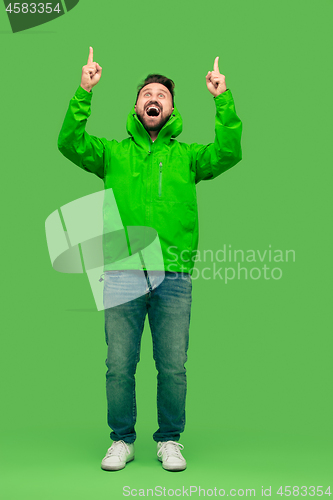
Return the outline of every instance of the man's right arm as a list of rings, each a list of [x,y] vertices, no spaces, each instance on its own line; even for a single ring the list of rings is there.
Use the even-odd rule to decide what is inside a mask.
[[[58,148],[63,155],[81,168],[95,174],[102,179],[104,178],[104,161],[106,140],[89,135],[85,130],[86,123],[91,111],[91,105],[92,93],[79,86],[74,96],[70,101],[68,109],[58,138]]]
[[[102,72],[102,68],[98,63],[93,61],[93,48],[90,46],[87,64],[82,67],[81,84],[74,96],[71,100],[58,139],[58,147],[62,154],[71,161],[80,167],[95,174],[102,179],[104,178],[104,163],[106,140],[91,136],[85,131],[86,122],[91,112],[92,89],[100,80]]]

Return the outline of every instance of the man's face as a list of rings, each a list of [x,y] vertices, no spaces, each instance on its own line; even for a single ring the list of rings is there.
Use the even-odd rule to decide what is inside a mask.
[[[167,88],[163,85],[158,83],[150,83],[141,89],[135,108],[136,114],[144,126],[147,131],[159,131],[169,119],[173,111],[172,98],[171,94]]]

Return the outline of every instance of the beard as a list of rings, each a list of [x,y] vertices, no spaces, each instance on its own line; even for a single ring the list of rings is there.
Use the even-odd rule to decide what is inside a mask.
[[[153,119],[153,120],[146,114],[145,109],[143,113],[141,113],[137,111],[136,113],[138,117],[138,118],[143,125],[147,132],[151,131],[155,131],[159,132],[167,122],[172,114],[163,117],[162,111],[160,114],[157,119]]]

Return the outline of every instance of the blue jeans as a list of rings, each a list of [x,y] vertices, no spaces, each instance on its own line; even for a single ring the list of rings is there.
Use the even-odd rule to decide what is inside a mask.
[[[135,375],[137,364],[140,358],[140,348],[142,333],[147,312],[153,341],[153,355],[157,372],[157,412],[159,429],[152,436],[156,442],[169,440],[178,441],[185,425],[186,371],[184,365],[187,359],[192,291],[191,276],[187,273],[165,272],[165,279],[160,283],[162,274],[158,271],[149,272],[125,271],[106,271],[105,275],[104,288],[104,298],[113,294],[126,296],[136,290],[143,295],[132,300],[105,309],[105,339],[108,346],[106,365],[108,369],[106,375],[107,410],[108,424],[112,431],[109,436],[114,440],[123,440],[128,443],[132,443],[136,440],[135,424],[137,415],[135,389]]]

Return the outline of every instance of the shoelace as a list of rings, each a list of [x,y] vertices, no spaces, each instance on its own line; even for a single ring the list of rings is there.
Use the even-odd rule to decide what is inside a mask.
[[[116,455],[120,458],[122,458],[122,455],[127,452],[130,453],[129,447],[128,446],[124,441],[120,440],[121,441],[117,441],[113,442],[112,446],[108,449],[106,457],[110,456],[111,454]]]
[[[170,456],[176,456],[180,458],[183,458],[179,450],[184,448],[184,446],[183,445],[177,442],[173,441],[165,441],[160,448],[157,453],[157,454],[160,458],[164,452],[165,453],[167,458]]]

